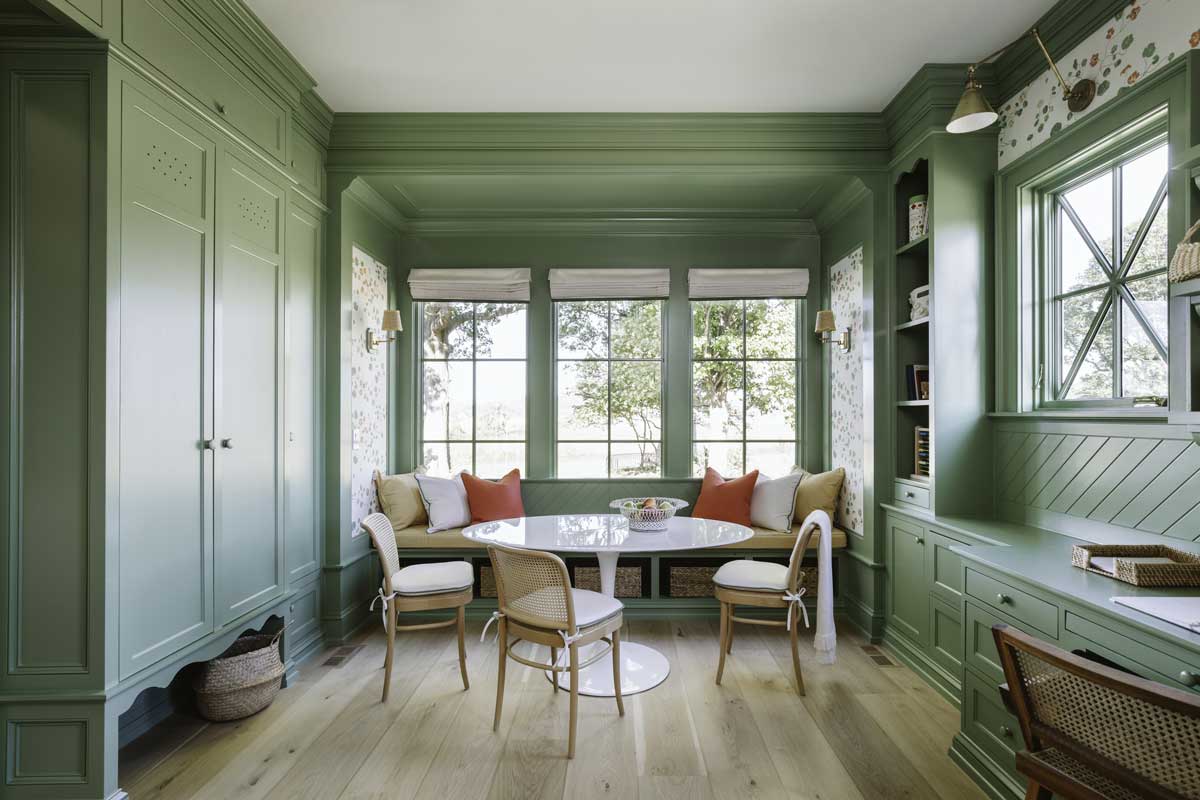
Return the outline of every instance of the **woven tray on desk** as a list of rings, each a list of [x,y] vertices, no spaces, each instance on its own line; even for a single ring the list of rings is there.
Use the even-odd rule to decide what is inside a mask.
[[[1075,545],[1072,550],[1072,562],[1073,566],[1135,585],[1145,587],[1200,587],[1200,557],[1168,546],[1152,545]],[[1176,564],[1141,564],[1122,560],[1120,556],[1137,557],[1163,557],[1172,559]],[[1114,557],[1114,575],[1090,566],[1091,557]]]

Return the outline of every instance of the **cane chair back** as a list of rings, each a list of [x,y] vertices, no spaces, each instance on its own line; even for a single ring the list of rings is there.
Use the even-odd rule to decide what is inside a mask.
[[[375,512],[364,518],[361,524],[368,532],[380,559],[384,577],[384,588],[386,592],[392,592],[391,579],[400,569],[400,561],[392,523],[384,513]]]
[[[576,633],[575,618],[569,575],[565,564],[558,556],[547,552],[520,550],[497,545],[489,545],[488,550],[495,577],[500,612],[518,623],[534,627],[565,631],[570,634]]]
[[[796,539],[789,560],[787,582],[788,591],[794,593],[802,580],[804,573],[801,567],[805,555],[812,541],[813,535],[820,537],[820,527],[814,516],[815,512],[806,518]]]
[[[1018,766],[1031,763],[1030,773],[1051,768],[1049,785],[1064,778],[1112,797],[1200,798],[1200,697],[1101,665],[1044,643],[1001,624],[992,630],[1029,752],[1018,757]]]

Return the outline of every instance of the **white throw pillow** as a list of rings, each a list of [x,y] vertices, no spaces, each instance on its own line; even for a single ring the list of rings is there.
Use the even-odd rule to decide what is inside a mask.
[[[797,473],[790,474],[774,479],[760,473],[754,487],[751,500],[750,516],[752,525],[781,532],[791,532],[797,490],[804,475]]]
[[[429,521],[428,534],[444,530],[463,527],[470,524],[471,516],[467,495],[460,473],[449,479],[418,474],[414,476],[418,485]]]

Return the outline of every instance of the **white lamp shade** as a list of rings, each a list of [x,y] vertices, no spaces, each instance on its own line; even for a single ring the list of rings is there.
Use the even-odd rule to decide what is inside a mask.
[[[816,317],[815,333],[821,334],[833,332],[837,329],[833,310],[818,310]]]
[[[401,316],[399,310],[393,309],[388,309],[383,312],[383,316],[381,328],[384,331],[393,331],[398,332],[403,331]]]

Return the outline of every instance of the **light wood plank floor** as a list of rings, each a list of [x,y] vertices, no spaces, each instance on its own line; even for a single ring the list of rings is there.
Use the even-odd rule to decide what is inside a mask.
[[[790,651],[783,631],[739,625],[722,687],[714,684],[717,649],[716,621],[633,621],[626,622],[626,639],[651,644],[666,653],[674,670],[667,681],[652,691],[628,698],[623,720],[610,699],[580,698],[579,755],[569,763],[565,758],[568,698],[533,670],[510,661],[502,726],[497,734],[491,730],[497,658],[493,637],[479,644],[480,623],[472,623],[468,659],[472,689],[464,693],[458,675],[456,638],[443,630],[400,635],[389,703],[380,704],[384,637],[376,625],[357,639],[362,648],[338,666],[326,666],[329,650],[302,665],[301,677],[259,715],[235,723],[211,724],[183,715],[176,716],[121,751],[121,784],[135,800],[256,798],[489,800],[505,798],[850,798],[857,800],[896,798],[967,800],[984,796],[946,756],[959,714],[904,665],[878,666],[862,648],[866,641],[842,623],[837,665],[816,664],[808,635],[802,656],[808,695],[799,699],[792,690]]]

